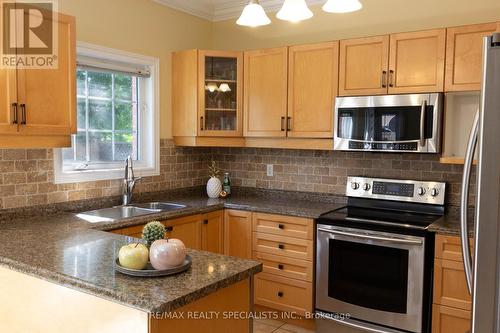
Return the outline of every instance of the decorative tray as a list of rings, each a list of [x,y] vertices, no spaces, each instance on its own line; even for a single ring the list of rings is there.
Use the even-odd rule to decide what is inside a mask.
[[[149,262],[144,269],[140,270],[125,268],[119,264],[119,260],[117,257],[115,264],[115,269],[119,272],[127,275],[139,277],[159,277],[172,275],[181,273],[187,270],[191,267],[192,261],[191,257],[187,254],[183,264],[179,266],[163,270],[155,270]]]

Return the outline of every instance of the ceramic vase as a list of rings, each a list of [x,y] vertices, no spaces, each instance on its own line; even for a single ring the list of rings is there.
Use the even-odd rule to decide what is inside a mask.
[[[208,180],[206,188],[207,194],[210,198],[218,198],[220,193],[222,190],[222,184],[219,178],[215,177],[212,177]]]

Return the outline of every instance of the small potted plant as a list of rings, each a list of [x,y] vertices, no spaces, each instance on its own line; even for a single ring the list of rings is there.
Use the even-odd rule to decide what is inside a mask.
[[[208,180],[206,188],[207,194],[210,198],[218,198],[220,193],[222,190],[222,184],[219,178],[218,178],[220,171],[215,161],[213,160],[212,160],[210,165],[209,166],[209,173],[210,179]]]

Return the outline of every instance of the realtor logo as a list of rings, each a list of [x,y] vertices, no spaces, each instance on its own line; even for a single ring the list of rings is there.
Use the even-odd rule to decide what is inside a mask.
[[[21,1],[1,1],[2,28],[2,49],[0,67],[5,67],[33,69],[53,69],[57,68],[57,17],[56,2],[48,0],[40,1],[35,0],[27,1]]]

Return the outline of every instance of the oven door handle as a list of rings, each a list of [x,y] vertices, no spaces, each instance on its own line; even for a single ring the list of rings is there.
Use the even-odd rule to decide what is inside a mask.
[[[426,117],[427,101],[423,100],[425,101],[422,101],[420,119],[420,146],[423,147],[425,146],[425,127]]]
[[[335,322],[341,325],[363,331],[374,333],[397,333],[401,332],[401,331],[388,328],[384,328],[373,325],[368,323],[360,322],[356,320],[350,319],[344,319],[344,320],[336,318],[332,316],[328,316],[320,312],[317,312],[318,317],[324,320],[330,320]]]
[[[318,228],[318,231],[344,236],[353,237],[363,239],[374,240],[401,244],[414,245],[422,245],[422,240],[397,238],[393,238],[381,236],[370,235],[347,232],[322,228]]]

